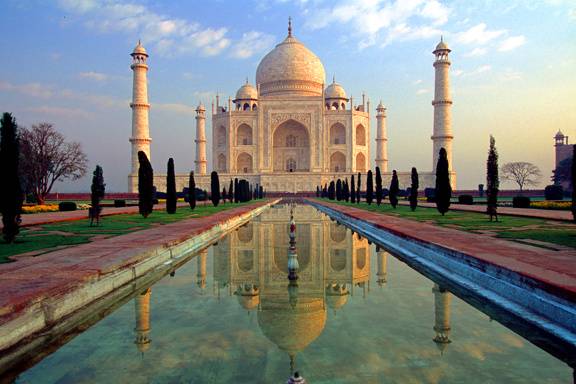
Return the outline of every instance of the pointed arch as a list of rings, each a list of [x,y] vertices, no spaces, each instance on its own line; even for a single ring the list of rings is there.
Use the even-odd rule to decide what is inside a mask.
[[[339,123],[334,123],[330,128],[330,143],[334,145],[345,144],[346,144],[346,130],[343,124]]]
[[[253,141],[252,140],[252,127],[245,123],[242,123],[237,129],[236,133],[236,137],[237,141],[236,145],[252,145]]]
[[[356,127],[356,145],[365,146],[366,146],[366,130],[362,124],[358,124]]]
[[[366,170],[366,156],[361,152],[357,154],[356,159],[356,171],[361,172],[365,172]]]
[[[333,172],[344,172],[346,169],[346,157],[342,152],[338,151],[332,154],[330,158],[330,171]]]
[[[238,155],[236,164],[237,166],[237,172],[240,173],[252,173],[253,169],[253,164],[252,156],[249,154],[244,152]]]

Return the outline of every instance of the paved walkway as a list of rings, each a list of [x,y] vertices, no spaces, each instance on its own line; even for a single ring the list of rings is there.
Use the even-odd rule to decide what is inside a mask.
[[[88,210],[75,210],[77,211],[55,212],[49,212],[30,214],[22,214],[21,217],[22,220],[21,227],[47,224],[56,222],[60,222],[80,220],[89,220]],[[109,207],[103,207],[101,217],[114,215],[138,213],[138,206],[132,206],[128,207],[123,207],[119,208]],[[155,205],[154,210],[165,210],[165,204]],[[188,203],[178,203],[178,207],[183,207],[188,206]],[[207,202],[198,202],[198,205],[207,204]],[[1,220],[0,222],[0,230],[3,226]]]
[[[498,207],[498,213],[501,215],[505,215],[525,217],[531,217],[544,219],[568,221],[573,221],[573,217],[571,211],[561,210],[552,210],[542,209],[524,208]],[[456,204],[452,203],[450,206],[450,210],[455,210],[486,213],[486,205],[472,205]],[[418,202],[418,205],[424,207],[431,207],[436,208],[436,203]],[[405,201],[400,201],[399,204],[404,205],[409,205],[409,202]]]
[[[400,236],[406,237],[433,244],[444,248],[462,253],[488,263],[496,265],[531,278],[542,283],[542,287],[550,292],[567,298],[572,301],[576,302],[576,250],[553,251],[500,239],[416,221],[368,211],[358,208],[344,206],[319,200],[313,200],[317,203],[322,204],[357,219],[363,220]]]

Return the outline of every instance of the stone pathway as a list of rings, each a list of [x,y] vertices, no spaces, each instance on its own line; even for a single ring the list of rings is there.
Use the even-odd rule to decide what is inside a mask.
[[[543,288],[552,293],[576,302],[576,251],[572,249],[550,250],[526,244],[520,244],[506,240],[425,223],[372,212],[357,208],[344,206],[315,199],[315,203],[324,205],[357,219],[363,220],[397,235],[433,244],[446,249],[456,251],[486,262],[518,273],[531,278],[541,283]]]
[[[571,211],[524,208],[498,207],[498,213],[501,215],[505,215],[525,217],[531,217],[544,219],[568,221],[573,221],[573,217]],[[472,205],[456,204],[452,203],[450,206],[450,210],[468,211],[473,212],[486,213],[486,205]],[[435,203],[418,202],[418,205],[424,207],[436,208]],[[400,201],[399,204],[404,205],[409,205],[409,202],[405,201]]]

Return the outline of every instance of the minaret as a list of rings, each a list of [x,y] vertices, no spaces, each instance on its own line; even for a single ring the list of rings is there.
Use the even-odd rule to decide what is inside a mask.
[[[206,150],[205,120],[205,109],[204,104],[200,103],[196,110],[196,140],[195,138],[196,148],[195,173],[198,175],[205,175],[207,171]]]
[[[377,167],[379,167],[381,172],[387,172],[388,161],[387,156],[387,142],[386,119],[386,110],[381,101],[376,108],[377,112],[376,120],[377,118],[377,126],[376,149],[376,157],[375,161]]]
[[[149,337],[150,329],[150,301],[151,289],[149,288],[135,297],[136,328],[135,326],[136,337],[135,342],[139,351],[143,353],[149,349],[151,341]]]
[[[150,105],[148,101],[147,82],[147,74],[148,68],[147,61],[148,55],[145,49],[139,41],[131,54],[132,58],[131,68],[133,71],[133,97],[130,106],[132,110],[132,137],[128,140],[132,143],[131,170],[131,176],[137,176],[139,167],[138,156],[138,151],[144,151],[150,161],[150,145],[151,139],[149,136],[149,113]],[[132,192],[135,186],[131,182],[129,188]]]
[[[197,284],[199,288],[204,289],[206,286],[206,259],[208,251],[209,250],[205,249],[201,251],[200,251],[198,255],[197,256]]]
[[[450,312],[451,294],[436,283],[431,291],[434,293],[435,323],[433,328],[436,334],[433,340],[441,352],[442,353],[451,341],[449,337],[451,328],[450,323]]]
[[[379,286],[383,286],[387,281],[387,258],[388,252],[385,251],[380,249],[381,250],[377,250],[377,278],[378,276],[377,282]]]
[[[452,103],[450,91],[449,68],[451,64],[448,55],[451,51],[441,37],[440,43],[436,47],[433,53],[436,59],[433,65],[435,69],[435,96],[432,104],[434,107],[434,119],[433,134],[431,138],[433,141],[433,163],[432,171],[435,172],[440,148],[446,148],[450,172],[453,168],[452,155],[452,139],[453,141],[451,118],[451,109]]]

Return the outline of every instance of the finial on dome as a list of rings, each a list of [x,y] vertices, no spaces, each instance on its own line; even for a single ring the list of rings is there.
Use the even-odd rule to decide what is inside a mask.
[[[292,37],[292,21],[290,16],[289,15],[288,22],[288,36],[291,37]]]
[[[333,76],[333,84],[335,84],[335,73]]]
[[[443,35],[441,35],[441,42],[443,42]]]
[[[245,83],[246,85],[249,84],[248,77],[246,77]]]

